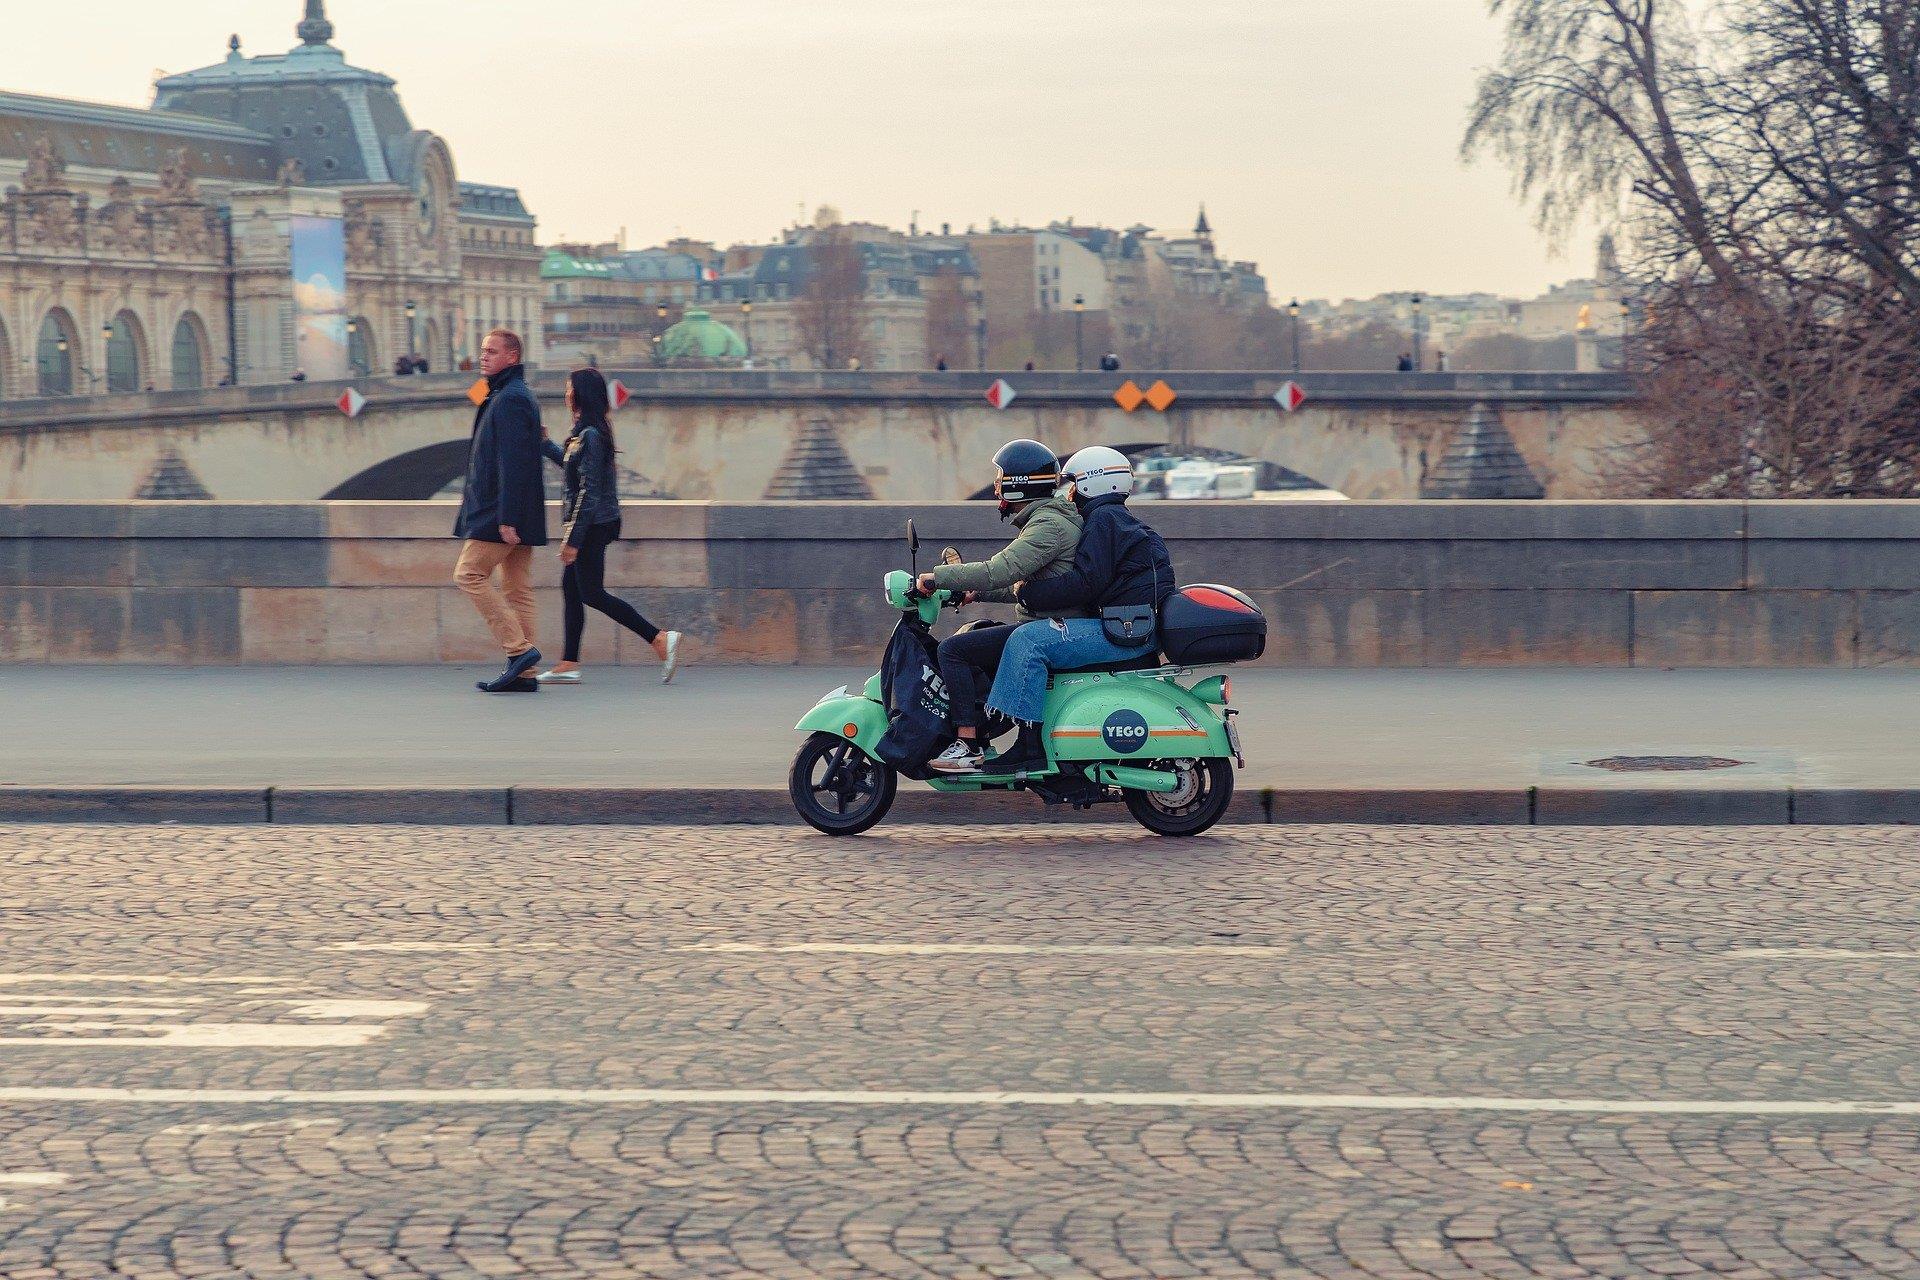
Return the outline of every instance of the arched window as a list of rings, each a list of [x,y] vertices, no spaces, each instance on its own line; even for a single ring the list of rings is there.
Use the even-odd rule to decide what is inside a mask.
[[[143,389],[146,360],[144,338],[139,321],[130,311],[123,310],[116,315],[108,327],[110,331],[106,335],[106,389],[111,395],[137,392]]]
[[[178,322],[174,331],[171,347],[171,388],[175,390],[199,389],[205,386],[206,340],[204,325],[196,314],[188,311]]]
[[[60,396],[73,394],[78,342],[77,329],[70,314],[62,308],[56,308],[45,317],[38,336],[36,351],[37,379],[37,393],[42,396]]]
[[[424,324],[420,354],[427,359],[431,372],[444,372],[445,362],[439,347],[439,327],[433,319],[427,319]]]
[[[370,376],[376,366],[376,354],[373,343],[374,334],[371,325],[364,316],[351,317],[348,323],[349,359],[351,374],[357,378]]]
[[[4,321],[0,321],[0,399],[5,399],[11,394],[13,379],[13,358],[11,345]]]

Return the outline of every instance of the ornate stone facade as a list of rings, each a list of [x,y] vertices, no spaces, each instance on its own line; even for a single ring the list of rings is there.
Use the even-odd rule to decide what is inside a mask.
[[[334,46],[322,0],[307,0],[298,47],[285,54],[246,57],[235,38],[223,63],[158,81],[153,108],[142,110],[0,93],[0,398],[286,381],[301,367],[291,260],[294,218],[335,218],[344,224],[351,366],[364,375],[391,374],[396,358],[412,353],[438,372],[477,352],[479,335],[496,323],[512,324],[528,337],[530,359],[541,354],[539,257],[534,220],[512,188],[461,183],[445,141],[411,125],[390,78],[351,66]]]

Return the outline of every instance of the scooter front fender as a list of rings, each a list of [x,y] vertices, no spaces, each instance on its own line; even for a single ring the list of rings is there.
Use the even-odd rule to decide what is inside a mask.
[[[887,731],[888,719],[885,708],[878,702],[857,694],[825,700],[812,708],[795,727],[799,732],[824,732],[845,738],[859,745],[869,756],[874,757],[877,744]]]

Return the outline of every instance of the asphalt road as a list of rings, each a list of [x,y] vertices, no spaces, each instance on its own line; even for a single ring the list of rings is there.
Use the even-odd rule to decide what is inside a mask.
[[[0,1274],[11,1280],[81,1277],[874,1276],[894,1277],[1627,1276],[1851,1277],[1920,1275],[1920,1059],[1914,1041],[1916,835],[1900,829],[1683,830],[1256,829],[1179,844],[1108,831],[905,828],[845,843],[775,829],[85,828],[0,828]]]
[[[844,682],[859,688],[870,669],[693,668],[664,688],[651,669],[598,669],[582,687],[491,698],[471,688],[480,668],[153,669],[0,667],[0,785],[471,786],[539,785],[781,787],[798,740],[791,727],[822,694]],[[1249,758],[1240,789],[1583,786],[1912,787],[1920,776],[1920,671],[1300,671],[1241,669],[1231,676]],[[1622,755],[1710,756],[1739,763],[1707,774],[1615,774],[1580,762]]]

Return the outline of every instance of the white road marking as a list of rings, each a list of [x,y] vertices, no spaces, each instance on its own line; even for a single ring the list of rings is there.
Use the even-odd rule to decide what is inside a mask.
[[[60,973],[0,973],[0,986],[41,983],[101,983],[238,985],[281,984],[290,980],[276,977],[250,976],[241,977],[209,976]]]
[[[209,997],[176,995],[158,996],[98,996],[74,993],[33,994],[9,992],[5,998],[16,1004],[40,1003],[44,1002],[82,1004],[91,1006],[104,1005],[145,1004],[162,999],[171,1005],[205,1003]]]
[[[45,1048],[95,1047],[160,1048],[307,1047],[359,1047],[367,1044],[386,1029],[382,1024],[210,1023],[128,1025],[103,1023],[38,1023],[22,1028],[59,1033],[113,1029],[121,1034],[110,1036],[51,1034],[29,1037],[0,1037],[0,1046],[31,1046]]]
[[[76,1005],[20,1005],[16,1006],[0,1006],[0,1016],[47,1016],[51,1015],[70,1016],[122,1017],[179,1016],[187,1011],[178,1007],[147,1007]]]
[[[431,1006],[428,1002],[387,1000],[315,999],[295,1002],[289,1012],[292,1016],[306,1018],[335,1018],[419,1016],[427,1012]]]
[[[1796,948],[1774,948],[1758,947],[1734,949],[1725,953],[1728,957],[1741,958],[1832,960],[1920,960],[1920,952],[1912,951],[1870,950],[1812,947]]]
[[[397,940],[393,941],[355,941],[330,944],[322,949],[330,951],[351,952],[420,953],[448,952],[455,953],[512,950],[518,951],[558,949],[559,944],[555,942],[514,942]]]
[[[741,943],[688,944],[669,948],[673,952],[704,954],[834,954],[888,956],[1110,956],[1217,956],[1221,955],[1276,956],[1292,954],[1292,948],[1279,946],[1195,944],[1006,944],[972,943],[820,943],[773,944]]]
[[[71,1180],[71,1175],[47,1171],[22,1171],[18,1172],[0,1172],[0,1186],[49,1186],[58,1185]]]
[[[1186,1108],[1271,1110],[1497,1112],[1621,1115],[1724,1115],[1749,1116],[1822,1115],[1920,1115],[1920,1100],[1631,1099],[1269,1093],[1154,1093],[898,1090],[457,1088],[298,1090],[263,1089],[50,1087],[0,1087],[0,1103],[256,1105],[563,1106],[750,1105],[882,1107],[886,1106]]]

